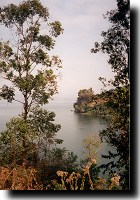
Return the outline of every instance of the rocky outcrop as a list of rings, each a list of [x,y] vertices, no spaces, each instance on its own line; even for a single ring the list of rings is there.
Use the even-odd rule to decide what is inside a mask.
[[[75,112],[80,113],[86,113],[90,112],[90,114],[92,110],[93,111],[96,106],[101,105],[102,105],[108,101],[107,99],[99,98],[100,99],[93,100],[90,102],[82,101],[84,102],[77,102],[73,105],[74,107]]]

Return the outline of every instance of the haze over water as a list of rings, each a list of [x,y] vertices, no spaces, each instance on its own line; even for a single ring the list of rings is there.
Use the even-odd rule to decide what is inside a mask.
[[[78,162],[82,159],[86,158],[87,153],[84,147],[83,146],[83,140],[91,136],[95,136],[99,134],[99,130],[100,131],[106,128],[107,126],[106,122],[101,119],[101,118],[91,115],[85,115],[77,113],[74,112],[73,107],[73,103],[75,103],[71,100],[69,100],[64,102],[62,101],[53,101],[44,107],[48,110],[56,113],[56,115],[54,123],[59,124],[61,124],[61,129],[57,134],[57,138],[62,139],[64,140],[61,146],[59,147],[66,147],[67,150],[74,152],[78,157]],[[5,123],[9,121],[11,117],[15,117],[22,112],[22,108],[20,104],[10,104],[5,102],[0,104],[0,130],[1,132],[4,128],[5,130]],[[99,163],[103,161],[103,159],[101,159],[101,153],[106,153],[109,149],[110,151],[110,147],[108,147],[106,143],[103,143],[103,145],[102,149],[98,152],[99,158]]]

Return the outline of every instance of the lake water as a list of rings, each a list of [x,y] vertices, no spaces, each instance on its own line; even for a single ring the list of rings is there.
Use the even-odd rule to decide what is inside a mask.
[[[62,139],[64,140],[61,146],[66,148],[70,151],[74,152],[78,157],[78,161],[85,158],[87,154],[86,150],[83,146],[83,140],[90,137],[91,136],[99,135],[99,132],[107,127],[107,125],[105,121],[98,117],[90,115],[86,115],[75,113],[73,110],[73,102],[61,103],[63,102],[51,102],[51,103],[45,106],[45,108],[56,113],[55,123],[61,124],[61,129],[57,134],[57,138]],[[11,117],[14,117],[21,113],[22,111],[20,104],[1,103],[0,106],[0,131],[4,129],[5,129],[5,125],[7,121],[9,121]],[[98,160],[98,164],[102,163],[106,163],[106,159],[101,158],[101,154],[104,154],[113,148],[109,146],[104,142],[101,149],[99,150],[98,155],[99,159]]]

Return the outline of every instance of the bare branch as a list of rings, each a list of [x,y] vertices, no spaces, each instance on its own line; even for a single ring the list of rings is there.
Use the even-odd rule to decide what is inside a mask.
[[[22,104],[25,104],[21,101],[16,99],[13,100]]]

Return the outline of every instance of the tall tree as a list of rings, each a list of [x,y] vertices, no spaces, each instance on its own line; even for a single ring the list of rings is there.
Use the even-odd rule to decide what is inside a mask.
[[[0,97],[5,98],[8,102],[12,102],[13,100],[21,102],[23,104],[24,112],[23,111],[24,120],[26,120],[30,110],[37,105],[42,105],[48,102],[48,99],[52,96],[57,92],[57,83],[56,81],[57,77],[56,70],[61,67],[61,61],[58,56],[54,56],[50,57],[48,53],[55,45],[55,38],[60,35],[63,31],[62,25],[59,21],[49,22],[49,13],[48,9],[41,4],[39,0],[28,0],[23,2],[18,5],[10,4],[0,9],[0,24],[11,30],[13,36],[13,40],[5,42],[1,41],[0,44],[0,72],[3,79],[10,81],[10,83],[3,85],[0,89]],[[22,100],[16,98],[16,92],[15,87],[22,95]]]
[[[121,185],[123,189],[130,189],[129,180],[129,162],[130,158],[129,133],[129,125],[130,121],[129,116],[129,87],[130,83],[129,76],[129,48],[130,38],[129,40],[130,34],[130,4],[129,0],[117,0],[117,10],[112,10],[103,17],[108,17],[109,21],[112,23],[112,27],[105,32],[103,30],[102,35],[104,39],[102,43],[95,42],[95,47],[90,51],[94,53],[101,51],[108,54],[109,58],[108,62],[111,66],[112,69],[115,74],[114,79],[111,83],[114,88],[115,86],[114,92],[109,96],[111,105],[112,118],[107,129],[102,131],[101,132],[100,136],[106,140],[110,144],[116,147],[117,153],[109,152],[109,155],[103,157],[110,158],[115,157],[119,157],[117,163],[113,163],[111,162],[106,165],[102,165],[108,169],[110,165],[113,172],[113,166],[117,167],[119,172],[121,176]]]
[[[21,116],[15,119],[13,119],[8,123],[5,131],[1,132],[0,137],[0,157],[1,163],[11,163],[13,158],[15,162],[23,162],[24,158],[26,161],[29,157],[29,160],[34,159],[35,154],[39,154],[40,148],[38,144],[44,138],[47,143],[46,150],[51,144],[63,142],[60,140],[55,140],[55,133],[60,129],[60,125],[53,124],[55,114],[42,109],[42,105],[46,104],[51,97],[57,92],[57,78],[60,73],[56,71],[61,67],[61,61],[58,56],[49,56],[49,51],[53,49],[55,45],[55,40],[63,31],[62,25],[59,21],[49,22],[49,10],[41,4],[39,0],[26,0],[18,5],[10,4],[0,9],[0,26],[6,28],[12,33],[12,40],[8,41],[0,41],[0,72],[5,84],[0,87],[0,99],[2,98],[10,102],[17,101],[23,104],[23,112]],[[17,92],[21,94],[20,99],[18,97]]]

